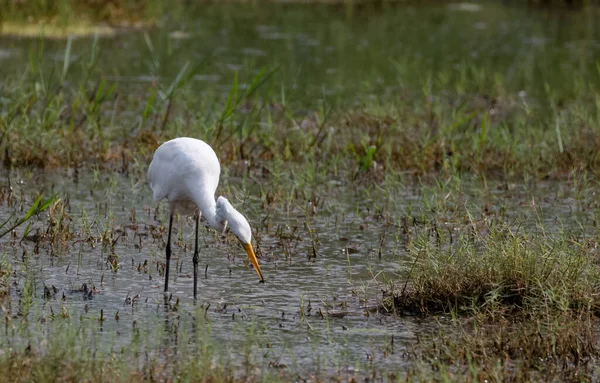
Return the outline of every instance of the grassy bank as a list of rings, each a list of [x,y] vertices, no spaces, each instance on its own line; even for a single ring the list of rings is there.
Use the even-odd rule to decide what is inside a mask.
[[[502,321],[492,322],[475,319],[452,325],[422,338],[422,342],[414,347],[415,359],[428,361],[428,367],[418,369],[415,373],[419,381],[433,378],[439,381],[455,381],[476,382],[484,380],[493,381],[535,382],[571,382],[594,381],[598,372],[597,359],[599,355],[597,339],[598,331],[598,319],[593,317],[566,315],[539,318],[534,320],[511,317]]]
[[[373,11],[378,12],[387,8],[398,6],[421,6],[422,2],[407,0],[361,0],[357,1],[337,0],[248,0],[216,1],[212,0],[176,1],[152,0],[148,1],[134,0],[116,0],[108,1],[86,0],[82,1],[68,0],[47,1],[43,0],[0,0],[0,35],[26,37],[36,37],[43,34],[46,38],[65,39],[69,36],[83,37],[96,35],[113,36],[120,31],[134,29],[147,29],[170,18],[177,18],[182,14],[203,12],[206,7],[223,5],[225,3],[255,7],[274,5],[294,5],[298,4],[318,6],[325,5],[342,10],[347,16],[367,14]],[[600,4],[597,0],[514,0],[511,5],[520,6],[528,5],[532,10],[575,10],[594,8]],[[479,4],[459,4],[454,8],[466,11],[479,11]],[[452,6],[453,1],[431,1],[429,5],[438,6],[448,4]]]
[[[419,380],[504,381],[524,382],[535,381],[594,381],[598,369],[599,345],[597,341],[600,307],[598,277],[598,233],[594,218],[598,209],[590,208],[582,217],[578,215],[564,221],[557,217],[550,225],[547,218],[554,215],[553,209],[537,205],[535,197],[517,209],[508,208],[506,200],[481,205],[462,194],[456,183],[461,181],[449,179],[427,192],[426,207],[398,220],[399,245],[405,248],[408,258],[402,261],[394,278],[388,279],[382,302],[385,311],[400,317],[436,318],[436,328],[426,330],[413,345],[411,356],[418,367],[413,371]],[[427,368],[416,363],[425,361]]]
[[[472,222],[461,229],[446,227],[437,228],[435,233],[424,233],[410,242],[411,266],[409,273],[405,278],[408,282],[403,288],[396,288],[393,301],[389,303],[390,309],[432,313],[447,312],[484,312],[489,316],[508,314],[514,311],[530,313],[533,319],[540,312],[548,314],[557,312],[582,313],[596,316],[600,311],[599,291],[597,283],[599,271],[596,264],[597,237],[582,238],[574,233],[566,232],[555,234],[536,233],[517,227],[505,226],[497,221],[484,221]],[[449,237],[450,231],[455,231],[452,244]]]
[[[76,1],[70,0],[48,1],[26,1],[0,0],[0,35],[34,38],[41,36],[53,39],[65,39],[69,36],[81,37],[97,35],[104,36],[113,36],[121,29],[146,28],[154,24],[161,16],[166,8],[166,2],[158,1],[134,1],[130,0],[114,1]]]
[[[411,26],[413,8],[395,8],[372,19],[358,15],[352,19],[327,6],[311,12],[314,34],[310,39],[299,22],[306,9],[291,6],[283,13],[281,8],[208,6],[199,13],[200,25],[167,23],[155,30],[129,37],[136,48],[124,50],[111,39],[94,38],[50,43],[31,42],[17,69],[0,84],[4,96],[0,113],[1,159],[7,166],[48,168],[97,166],[114,169],[146,163],[159,142],[182,135],[201,137],[217,148],[224,165],[245,160],[251,172],[261,172],[270,162],[302,167],[316,163],[329,176],[380,181],[389,173],[407,171],[416,174],[468,174],[499,179],[565,179],[578,170],[596,174],[600,168],[596,149],[600,141],[600,76],[591,42],[595,38],[594,13],[568,13],[569,29],[562,32],[565,41],[553,42],[553,31],[565,28],[561,18],[553,14],[523,17],[522,9],[491,4],[472,14],[449,10],[445,5],[419,9],[423,23]],[[283,25],[277,33],[254,27],[247,19],[280,20]],[[214,31],[224,28],[241,37],[225,41]],[[480,28],[481,38],[468,37],[462,29],[466,22],[469,28]],[[516,19],[520,27],[504,31],[503,24]],[[123,60],[106,59],[112,53],[123,56]],[[369,43],[355,44],[360,37]],[[55,58],[49,63],[48,49]],[[126,55],[136,51],[135,59]]]
[[[360,177],[381,180],[386,172],[410,171],[416,174],[475,174],[485,177],[508,179],[537,178],[567,178],[574,170],[597,174],[600,163],[596,148],[600,145],[598,87],[600,73],[573,72],[570,79],[575,86],[569,94],[546,87],[546,99],[532,100],[524,93],[514,93],[504,88],[501,76],[482,67],[471,67],[465,77],[450,79],[453,73],[419,74],[419,78],[427,77],[423,90],[404,88],[395,98],[372,102],[367,101],[359,108],[343,106],[325,99],[313,113],[294,112],[299,108],[288,97],[293,91],[275,81],[278,71],[266,69],[242,80],[250,85],[242,89],[236,75],[232,76],[228,93],[223,97],[213,95],[199,99],[194,93],[191,81],[205,67],[202,63],[195,68],[184,64],[176,76],[158,80],[128,96],[124,85],[100,75],[96,66],[100,47],[94,41],[86,58],[77,63],[79,76],[70,75],[70,43],[65,51],[63,66],[50,69],[40,66],[41,52],[31,55],[27,68],[17,81],[5,81],[2,86],[5,97],[0,123],[2,130],[2,160],[7,166],[56,168],[96,166],[125,169],[132,163],[146,163],[159,143],[175,136],[199,136],[216,147],[224,164],[249,159],[250,171],[259,171],[267,162],[278,161],[301,166],[315,161],[334,176],[340,172],[353,179]],[[431,84],[433,75],[448,83],[450,89],[443,90],[441,83]],[[407,62],[397,69],[402,72],[411,70],[415,63]],[[77,85],[65,87],[66,80]]]
[[[1,0],[0,5],[3,11],[0,22],[12,21],[53,23],[66,26],[76,21],[93,23],[104,22],[114,23],[133,22],[140,22],[150,20],[158,16],[166,7],[166,2],[154,0],[149,1],[127,0],[105,1],[83,0],[85,1],[63,0],[54,1],[34,0],[23,1],[13,0]]]

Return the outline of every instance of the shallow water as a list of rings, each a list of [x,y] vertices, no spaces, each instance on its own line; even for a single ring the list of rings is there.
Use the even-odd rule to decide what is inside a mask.
[[[380,351],[393,335],[398,344],[412,339],[415,323],[410,319],[399,321],[390,316],[367,312],[376,307],[379,290],[373,276],[383,270],[393,271],[397,266],[398,256],[394,254],[377,259],[372,250],[377,243],[376,230],[359,230],[358,223],[367,221],[351,213],[340,219],[339,211],[354,209],[353,202],[340,199],[331,202],[331,214],[318,214],[308,219],[319,234],[318,256],[309,262],[307,243],[300,231],[290,257],[286,257],[279,239],[272,233],[258,228],[261,238],[258,247],[266,283],[260,284],[255,273],[245,262],[245,255],[234,240],[227,244],[219,243],[217,236],[204,230],[201,236],[199,298],[195,304],[192,295],[192,221],[182,217],[173,232],[179,239],[174,247],[173,272],[169,287],[174,301],[180,299],[178,312],[185,318],[194,315],[198,306],[209,307],[206,315],[210,320],[213,340],[220,344],[234,345],[246,341],[248,327],[259,326],[260,333],[269,335],[270,352],[278,358],[270,357],[264,362],[298,366],[301,370],[314,368],[316,350],[322,354],[322,367],[327,370],[346,360],[350,365]],[[35,282],[35,302],[41,303],[45,286],[56,286],[57,294],[43,305],[41,314],[34,312],[31,318],[48,317],[51,306],[56,314],[64,304],[72,317],[98,318],[102,309],[106,319],[98,330],[106,337],[116,339],[112,347],[131,343],[133,323],[151,330],[173,315],[164,305],[163,278],[157,271],[157,265],[164,262],[165,230],[158,241],[144,235],[150,225],[163,226],[167,218],[163,207],[158,216],[160,223],[154,220],[154,204],[146,185],[132,185],[128,177],[112,174],[100,174],[101,182],[91,187],[94,182],[82,177],[76,185],[70,176],[52,175],[21,183],[22,190],[26,190],[32,185],[50,185],[62,195],[69,193],[73,231],[83,233],[87,224],[96,238],[106,228],[113,231],[124,230],[114,249],[119,258],[119,268],[113,272],[106,261],[112,252],[99,244],[78,243],[88,235],[82,234],[70,241],[65,249],[43,250],[37,255],[32,255],[33,243],[24,241],[12,253],[7,243],[7,251],[15,272],[10,297],[13,302],[19,302],[26,274],[30,274]],[[293,227],[307,221],[301,216],[291,220],[277,211],[269,213],[272,227]],[[245,209],[252,222],[261,222],[262,210]],[[80,290],[84,283],[99,290],[90,296]],[[18,317],[19,305],[15,304],[4,315]],[[383,361],[391,366],[399,364],[398,358],[388,357]],[[346,257],[344,244],[353,244],[355,251]],[[147,272],[137,270],[137,266],[148,262]],[[131,223],[131,208],[135,209],[137,223]],[[22,250],[31,254],[24,262]],[[87,223],[83,224],[82,213],[88,216]],[[341,234],[353,240],[340,241]],[[18,343],[20,333],[11,340]],[[38,221],[33,230],[42,227]],[[134,303],[127,301],[127,297],[134,298]],[[119,321],[113,319],[118,311]],[[246,205],[255,205],[251,199]]]
[[[199,297],[196,303],[192,297],[192,277],[193,221],[182,216],[174,229],[175,242],[170,287],[171,301],[166,305],[163,290],[163,278],[158,271],[164,261],[166,207],[163,202],[156,215],[150,191],[142,178],[115,173],[79,174],[76,183],[72,171],[47,174],[12,173],[11,180],[17,201],[37,189],[52,190],[69,199],[69,214],[72,219],[71,230],[77,234],[65,246],[43,246],[37,255],[33,241],[4,241],[4,253],[12,265],[10,305],[4,304],[2,315],[11,317],[16,329],[24,325],[19,320],[23,290],[28,280],[34,281],[35,293],[27,332],[15,331],[4,340],[13,347],[21,347],[37,336],[44,339],[60,329],[51,324],[37,327],[41,317],[46,321],[66,307],[73,323],[88,323],[85,328],[101,337],[100,348],[128,347],[134,341],[135,328],[143,329],[146,350],[151,353],[177,352],[183,334],[195,334],[193,323],[200,317],[206,317],[211,341],[223,348],[234,361],[240,360],[250,339],[259,344],[254,362],[258,367],[277,366],[308,374],[318,366],[324,374],[367,374],[373,362],[381,370],[397,371],[409,361],[405,353],[420,334],[447,320],[443,318],[423,320],[380,313],[376,310],[386,278],[403,278],[397,271],[408,260],[398,222],[407,214],[418,221],[430,217],[460,235],[462,223],[443,221],[443,216],[425,208],[434,197],[429,187],[408,182],[389,188],[396,202],[384,212],[385,220],[374,211],[381,197],[376,190],[348,185],[319,186],[315,193],[323,198],[313,210],[310,201],[299,198],[262,209],[257,183],[245,182],[248,199],[236,202],[236,191],[245,181],[234,177],[225,177],[219,192],[227,195],[250,220],[255,230],[255,241],[266,283],[261,285],[236,240],[225,240],[206,228],[201,234]],[[599,189],[591,182],[577,198],[571,185],[556,182],[540,183],[528,189],[514,185],[507,191],[494,184],[487,193],[476,180],[463,181],[462,191],[452,190],[454,204],[462,201],[472,207],[473,216],[485,216],[478,207],[485,206],[491,211],[504,210],[504,219],[532,229],[544,227],[548,231],[586,226],[593,230],[598,209],[594,196]],[[117,237],[113,252],[99,242],[106,231]],[[34,223],[32,232],[47,227],[45,214]],[[107,262],[113,254],[118,254],[118,267],[114,272]],[[44,286],[56,288],[56,295],[44,300]],[[431,229],[431,222],[415,223],[414,231]],[[83,283],[98,289],[90,295],[80,290]],[[313,241],[305,225],[312,227]],[[437,199],[446,194],[436,190]],[[99,324],[101,310],[105,320]],[[177,311],[172,307],[179,300]]]

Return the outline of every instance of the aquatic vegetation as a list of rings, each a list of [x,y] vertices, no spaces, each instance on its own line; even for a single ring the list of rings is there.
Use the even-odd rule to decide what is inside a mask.
[[[123,32],[118,38],[12,39],[0,47],[0,158],[6,167],[0,192],[0,221],[29,215],[27,222],[2,238],[0,265],[0,316],[5,329],[0,341],[0,376],[23,380],[148,380],[269,381],[310,380],[505,381],[592,380],[597,369],[598,283],[599,162],[600,71],[597,64],[597,8],[557,15],[548,9],[533,13],[496,3],[418,6],[346,3],[342,5],[202,4],[201,10],[174,6],[153,28]],[[193,273],[194,221],[174,215],[169,295],[162,295],[169,216],[167,205],[154,206],[146,179],[147,165],[159,144],[180,135],[201,138],[214,148],[222,165],[219,195],[233,196],[252,224],[255,252],[269,278],[261,285],[236,276],[252,267],[237,251],[235,238],[208,230],[200,220],[198,301],[193,303],[189,286]],[[60,29],[60,15],[48,21]],[[56,200],[37,199],[57,192]]]
[[[435,328],[424,331],[412,348],[414,361],[426,361],[426,367],[416,364],[412,372],[421,379],[450,379],[455,375],[466,381],[495,380],[534,381],[590,379],[596,372],[595,360],[598,356],[597,332],[599,309],[597,250],[597,225],[586,215],[596,208],[569,217],[578,225],[566,225],[562,218],[545,219],[548,206],[535,204],[535,197],[520,205],[520,211],[503,208],[505,201],[485,204],[479,210],[462,195],[461,180],[453,179],[424,191],[424,197],[431,199],[429,209],[402,218],[400,228],[408,259],[402,261],[395,278],[388,278],[382,301],[382,309],[397,316],[435,317],[439,325]]]
[[[8,294],[9,284],[9,277],[11,269],[10,268],[10,264],[4,255],[1,261],[0,259],[0,299],[4,298]]]
[[[321,68],[302,77],[304,91],[299,91],[294,58],[283,55],[279,67],[260,57],[244,61],[232,71],[219,64],[236,59],[208,44],[194,61],[185,56],[180,43],[165,26],[144,34],[139,44],[145,74],[133,83],[127,68],[102,58],[108,42],[97,37],[78,45],[68,41],[63,46],[54,46],[62,60],[50,67],[43,62],[48,43],[31,44],[27,69],[19,69],[4,85],[1,122],[5,129],[3,160],[9,166],[64,167],[99,166],[128,171],[132,163],[145,164],[158,144],[176,136],[198,136],[217,148],[225,165],[248,160],[248,170],[261,173],[274,161],[304,167],[317,160],[320,170],[338,176],[343,173],[356,180],[380,182],[386,172],[411,171],[418,174],[439,173],[474,173],[484,177],[521,178],[563,178],[580,169],[596,174],[600,164],[596,155],[599,72],[584,50],[566,43],[553,51],[535,47],[523,31],[499,32],[501,23],[520,14],[489,6],[500,13],[494,17],[484,14],[485,31],[490,42],[503,41],[509,44],[494,62],[484,55],[489,46],[479,46],[475,38],[460,46],[464,39],[457,26],[462,19],[471,20],[472,16],[453,16],[445,7],[422,10],[425,23],[434,23],[437,17],[446,17],[444,27],[406,30],[419,38],[392,44],[386,28],[397,23],[395,18],[409,18],[400,9],[390,8],[395,17],[384,17],[364,36],[370,43],[361,49],[347,39],[327,39],[328,34],[356,35],[355,20],[345,20],[329,8],[324,8],[336,22],[327,27],[314,20],[322,38],[313,50],[320,55],[323,45],[331,45],[341,58],[325,63],[337,69],[336,76],[321,76]],[[372,56],[371,62],[381,62],[376,79],[362,69],[367,62],[349,60],[362,50]],[[530,19],[530,28],[542,35],[546,33],[542,16]],[[437,51],[441,43],[457,47],[455,54],[444,55]],[[594,33],[579,24],[571,33],[574,38]],[[338,83],[353,73],[361,78],[361,85]],[[259,43],[263,53],[275,48],[268,35]],[[576,71],[566,71],[559,63],[585,63]],[[386,46],[397,46],[391,59],[382,55]],[[306,49],[304,39],[289,41],[300,49]],[[206,17],[219,13],[218,8],[208,7]],[[267,9],[243,9],[260,16]],[[293,22],[288,33],[301,33]],[[537,61],[547,62],[546,66],[534,70]],[[431,41],[416,46],[413,41]],[[116,76],[106,75],[111,71],[123,74]],[[513,52],[522,57],[515,62]]]
[[[519,317],[491,323],[477,319],[451,325],[441,325],[445,329],[423,337],[421,343],[414,347],[415,357],[429,361],[428,366],[412,371],[417,380],[436,378],[442,380],[460,377],[461,381],[474,382],[483,380],[528,382],[533,381],[588,381],[594,379],[596,372],[595,360],[598,356],[597,331],[597,320],[588,316],[575,316],[564,314],[549,318],[521,321]]]
[[[541,230],[527,233],[522,226],[513,227],[494,220],[479,223],[473,222],[453,235],[451,244],[447,233],[438,233],[439,227],[412,240],[409,247],[410,267],[406,272],[405,285],[396,287],[387,305],[390,310],[419,312],[487,312],[492,316],[515,311],[529,313],[544,312],[548,315],[553,312],[600,314],[600,305],[597,282],[600,270],[596,267],[597,249],[597,238],[577,236],[574,232],[547,234]]]
[[[102,380],[134,382],[152,380],[186,379],[212,382],[233,381],[255,381],[259,378],[249,369],[247,375],[238,375],[228,365],[221,349],[215,349],[213,344],[209,344],[210,330],[206,330],[204,338],[193,339],[207,347],[199,347],[201,351],[197,354],[192,353],[194,347],[181,345],[181,353],[150,354],[143,349],[148,342],[140,334],[141,329],[133,328],[136,336],[132,342],[126,346],[109,350],[100,349],[87,341],[100,342],[100,338],[84,327],[75,328],[69,324],[74,320],[67,317],[48,318],[59,331],[44,344],[29,343],[23,347],[5,348],[0,355],[0,369],[4,374],[0,377],[0,381],[25,381],[34,380],[38,381],[75,380]],[[91,319],[87,318],[81,321],[87,326],[93,326]],[[181,338],[189,339],[190,335],[181,330]]]

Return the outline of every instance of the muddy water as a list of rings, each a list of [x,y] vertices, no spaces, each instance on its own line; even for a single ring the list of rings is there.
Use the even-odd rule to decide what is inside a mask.
[[[404,215],[420,220],[428,217],[457,230],[462,226],[455,222],[443,223],[442,217],[429,209],[433,199],[449,200],[447,194],[415,184],[399,184],[388,189],[397,202],[378,212],[382,196],[375,190],[336,184],[325,185],[312,191],[321,198],[316,203],[301,197],[264,206],[257,183],[225,177],[219,192],[228,196],[249,218],[255,230],[255,240],[266,283],[261,285],[235,240],[222,237],[205,228],[201,234],[199,297],[196,303],[192,297],[192,276],[193,221],[181,216],[174,229],[175,241],[169,304],[165,304],[162,276],[159,272],[164,262],[167,214],[164,203],[156,210],[150,191],[142,178],[113,173],[83,174],[75,177],[72,172],[33,175],[25,172],[13,172],[11,179],[16,200],[29,197],[32,190],[55,190],[68,204],[73,237],[64,244],[42,245],[36,255],[34,239],[20,241],[24,228],[17,229],[17,241],[5,240],[3,252],[12,265],[10,305],[4,301],[2,316],[11,318],[12,326],[30,328],[26,331],[13,331],[4,341],[13,346],[55,336],[53,322],[80,324],[103,340],[91,343],[100,348],[126,347],[131,344],[137,329],[143,329],[145,349],[150,353],[177,353],[182,334],[193,335],[197,330],[193,325],[199,316],[205,319],[203,331],[210,327],[209,338],[239,366],[249,341],[256,352],[253,361],[257,367],[278,366],[309,374],[317,366],[325,373],[365,373],[374,362],[381,369],[399,369],[406,361],[405,352],[421,333],[444,319],[438,318],[424,322],[412,317],[397,317],[375,311],[387,278],[398,278],[398,270],[407,260],[399,222]],[[466,182],[454,203],[468,203],[474,216],[485,217],[484,211],[504,211],[504,218],[532,228],[544,226],[551,231],[562,227],[593,226],[597,208],[593,204],[596,187],[591,183],[578,194],[570,184],[542,183],[530,188],[511,186],[505,191],[497,184],[485,193],[476,181]],[[19,321],[26,281],[34,281],[33,307],[28,315],[29,324]],[[32,233],[46,230],[48,217],[44,214],[33,225]],[[49,318],[67,309],[70,319],[58,321]],[[247,198],[243,201],[234,198],[245,185]],[[114,241],[114,250],[100,243],[104,235],[105,241]],[[91,293],[82,292],[82,284],[97,288]],[[52,297],[44,299],[44,285],[52,290]],[[423,230],[429,230],[430,224],[422,223]],[[39,327],[40,320],[51,324]],[[13,210],[17,204],[2,211]],[[105,319],[99,323],[101,312]]]

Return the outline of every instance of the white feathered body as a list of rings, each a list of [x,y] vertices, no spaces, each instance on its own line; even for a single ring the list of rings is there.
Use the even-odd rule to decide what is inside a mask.
[[[219,182],[220,166],[217,156],[213,149],[203,141],[197,139],[182,137],[165,142],[157,149],[148,170],[148,180],[153,193],[153,198],[157,202],[165,198],[169,200],[172,210],[182,214],[194,215],[199,209],[213,227],[212,219],[216,214],[215,193]]]

